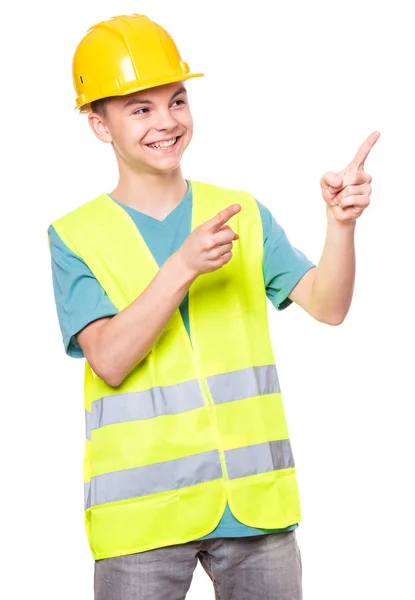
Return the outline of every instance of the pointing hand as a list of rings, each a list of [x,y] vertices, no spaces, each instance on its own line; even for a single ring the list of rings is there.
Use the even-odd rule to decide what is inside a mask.
[[[338,173],[328,172],[322,176],[320,182],[323,198],[327,205],[327,210],[338,222],[345,223],[349,223],[354,221],[360,216],[370,203],[370,197],[372,189],[370,185],[372,177],[364,171],[364,165],[370,151],[379,138],[381,133],[374,131],[359,148],[354,158],[344,170]]]

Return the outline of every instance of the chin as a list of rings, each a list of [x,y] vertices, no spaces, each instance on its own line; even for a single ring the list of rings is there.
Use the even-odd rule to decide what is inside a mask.
[[[157,161],[151,164],[152,169],[153,169],[161,173],[164,172],[170,172],[175,170],[180,167],[181,157],[180,158],[176,158],[173,160]]]

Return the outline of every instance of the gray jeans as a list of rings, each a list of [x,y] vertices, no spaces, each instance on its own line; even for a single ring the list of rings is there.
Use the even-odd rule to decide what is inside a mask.
[[[279,533],[240,538],[221,538],[192,542],[130,555],[99,560],[95,562],[95,600],[184,600],[191,584],[193,573],[199,560],[212,581],[217,600],[302,600],[301,567],[301,558],[296,539],[296,531],[285,533]]]

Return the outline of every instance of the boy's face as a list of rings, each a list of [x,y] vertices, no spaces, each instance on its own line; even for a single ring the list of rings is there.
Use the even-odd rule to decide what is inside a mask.
[[[115,151],[120,159],[135,171],[157,173],[174,170],[179,166],[182,155],[191,140],[193,132],[193,122],[183,81],[157,87],[120,97],[107,99],[105,117],[90,112],[89,123],[96,136],[104,142],[112,143]]]

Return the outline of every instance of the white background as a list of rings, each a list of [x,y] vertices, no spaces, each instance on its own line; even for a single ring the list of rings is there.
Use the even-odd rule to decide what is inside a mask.
[[[319,324],[294,304],[284,312],[270,311],[273,339],[298,472],[304,519],[297,533],[303,558],[305,600],[414,599],[414,416],[413,340],[414,336],[413,236],[414,206],[414,41],[409,2],[329,1],[265,2],[197,1],[115,1],[52,3],[41,0],[3,12],[2,54],[2,326],[3,340],[1,490],[2,597],[12,599],[40,597],[44,600],[93,599],[93,561],[84,534],[82,468],[84,429],[83,396],[83,361],[70,359],[64,354],[53,297],[46,231],[51,221],[116,184],[117,173],[111,149],[92,136],[84,116],[75,115],[71,68],[73,50],[90,25],[118,14],[146,13],[174,36],[184,60],[206,76],[187,83],[195,124],[195,136],[182,164],[185,177],[248,190],[271,209],[293,243],[317,263],[325,237],[325,211],[318,180],[324,171],[343,169],[371,130],[382,132],[365,168],[373,177],[372,203],[356,226],[357,274],[353,305],[345,322],[339,328]],[[210,581],[198,568],[188,599],[213,599]]]

